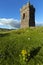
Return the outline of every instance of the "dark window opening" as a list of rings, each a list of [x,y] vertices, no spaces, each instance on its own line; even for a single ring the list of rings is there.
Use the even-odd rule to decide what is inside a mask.
[[[25,19],[25,13],[23,13],[23,19]]]

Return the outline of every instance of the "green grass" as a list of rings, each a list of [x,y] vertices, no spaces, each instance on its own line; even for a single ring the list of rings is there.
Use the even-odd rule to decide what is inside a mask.
[[[43,27],[36,27],[34,28],[30,28],[24,29],[14,30],[6,32],[7,31],[0,31],[0,65],[21,65],[20,62],[19,55],[22,49],[25,49],[30,52],[33,48],[41,47],[39,51],[36,55],[36,56],[33,57],[35,58],[31,58],[29,62],[28,61],[27,65],[43,65]]]

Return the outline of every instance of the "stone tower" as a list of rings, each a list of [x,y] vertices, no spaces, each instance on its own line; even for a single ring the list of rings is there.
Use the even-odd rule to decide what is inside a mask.
[[[34,27],[35,25],[35,10],[34,6],[29,3],[27,3],[27,4],[23,6],[20,10],[21,14],[21,28],[23,28]]]

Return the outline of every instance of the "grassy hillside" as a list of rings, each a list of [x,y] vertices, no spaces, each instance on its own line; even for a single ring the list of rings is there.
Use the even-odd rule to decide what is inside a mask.
[[[0,31],[0,65],[43,65],[43,27],[37,27],[33,28],[29,28],[25,29],[14,30],[6,32],[7,31]],[[27,53],[26,58],[25,60],[22,59],[22,55],[20,59],[21,52],[22,50],[26,50]],[[26,60],[27,58],[27,62]],[[24,53],[25,53],[25,52],[24,51]],[[24,58],[25,58],[25,57],[24,56]]]

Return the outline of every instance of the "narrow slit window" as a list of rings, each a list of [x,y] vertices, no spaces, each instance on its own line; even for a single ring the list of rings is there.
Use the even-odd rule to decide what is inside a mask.
[[[25,13],[23,13],[23,19],[25,19]]]

